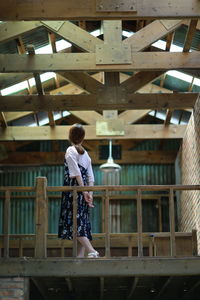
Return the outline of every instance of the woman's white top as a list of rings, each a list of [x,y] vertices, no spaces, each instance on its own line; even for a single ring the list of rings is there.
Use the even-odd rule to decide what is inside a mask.
[[[86,150],[85,150],[84,154],[79,154],[76,149],[75,146],[71,146],[67,148],[65,156],[66,162],[67,162],[69,171],[70,177],[81,176],[80,167],[79,169],[78,164],[85,168],[87,170],[88,176],[88,183],[90,182],[94,182],[94,176],[91,163],[91,159],[88,154]]]

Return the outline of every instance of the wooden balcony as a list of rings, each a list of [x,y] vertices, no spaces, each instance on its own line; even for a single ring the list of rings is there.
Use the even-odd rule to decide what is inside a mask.
[[[4,232],[0,236],[0,277],[18,276],[31,278],[31,299],[64,299],[81,299],[85,298],[90,299],[109,299],[111,295],[118,299],[183,299],[194,299],[199,292],[200,280],[200,258],[197,254],[197,239],[196,230],[189,232],[175,232],[175,207],[174,203],[176,191],[191,190],[200,190],[200,185],[133,186],[97,186],[89,188],[102,198],[103,203],[102,224],[102,233],[93,234],[93,244],[100,252],[102,258],[96,259],[80,258],[76,257],[77,250],[76,239],[72,241],[58,239],[56,234],[49,234],[47,229],[48,219],[47,213],[48,199],[52,192],[57,192],[73,190],[74,202],[74,216],[76,209],[76,193],[87,188],[80,187],[48,187],[46,178],[37,178],[36,187],[1,187],[0,191],[4,193]],[[146,191],[156,191],[167,192],[169,196],[169,208],[170,232],[142,232],[142,201],[147,198]],[[10,234],[10,210],[12,195],[16,192],[32,192],[35,196],[35,234]],[[137,232],[113,233],[110,229],[110,221],[109,206],[112,200],[118,198],[124,199],[123,193],[128,191],[135,193],[128,196],[131,200],[137,201]],[[76,218],[74,218],[74,237],[76,237]],[[119,191],[121,195],[112,194]]]

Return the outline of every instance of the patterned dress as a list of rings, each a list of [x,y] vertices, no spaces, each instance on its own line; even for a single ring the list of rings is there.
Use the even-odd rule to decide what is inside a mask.
[[[62,239],[66,239],[73,240],[73,192],[62,192],[61,206],[60,213],[59,222],[58,237]],[[84,199],[82,191],[77,194],[77,236],[84,236],[91,240],[92,240],[91,231],[91,225],[89,219],[89,207],[87,203]],[[78,184],[75,177],[71,179],[68,165],[65,158],[64,167],[64,186],[77,186]],[[84,185],[88,185],[88,173],[86,168],[77,163]]]

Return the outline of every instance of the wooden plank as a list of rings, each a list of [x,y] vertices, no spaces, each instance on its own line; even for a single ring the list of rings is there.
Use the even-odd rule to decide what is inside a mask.
[[[199,51],[194,51],[190,53],[154,52],[132,52],[131,64],[109,65],[110,64],[102,65],[96,65],[96,53],[67,53],[45,54],[38,54],[31,58],[27,55],[9,54],[0,54],[0,72],[3,73],[18,72],[27,73],[31,72],[74,71],[110,71],[135,71],[133,70],[150,71],[154,70],[157,71],[175,70],[200,69],[200,55]]]
[[[70,126],[56,126],[54,129],[49,126],[37,127],[9,126],[3,130],[0,129],[0,141],[22,141],[45,140],[66,140],[66,137],[68,134]],[[171,125],[166,127],[163,125],[143,125],[125,125],[125,136],[115,136],[116,139],[175,139],[179,139],[183,138],[186,129],[186,125]],[[96,140],[109,139],[111,136],[96,136],[96,127],[93,125],[85,125],[86,135],[85,140]]]
[[[169,33],[174,30],[181,26],[182,22],[181,20],[156,20],[135,33],[135,34],[128,38],[124,40],[123,44],[131,44],[133,52],[137,51],[141,51],[148,47],[153,43]]]
[[[105,194],[105,254],[106,258],[109,258],[110,256],[110,221],[109,214],[110,216],[109,211],[109,193],[108,189],[106,189]]]
[[[138,240],[138,257],[142,257],[143,255],[143,249],[142,232],[142,199],[141,201],[142,197],[142,194],[140,189],[138,189],[137,192],[137,224]]]
[[[183,52],[189,52],[190,49],[192,44],[192,40],[194,36],[196,31],[196,27],[198,22],[198,19],[193,19],[195,20],[191,20],[189,25],[187,33],[185,39],[183,48]]]
[[[103,41],[96,37],[92,35],[78,26],[69,21],[65,21],[61,27],[57,30],[55,30],[53,25],[57,21],[53,21],[49,22],[48,20],[48,24],[47,28],[59,35],[74,45],[75,45],[81,49],[88,52],[95,52],[96,45],[99,44],[99,45],[103,44]],[[45,21],[42,25],[46,26]],[[52,22],[52,27],[51,25]]]
[[[166,46],[165,50],[167,51],[171,51],[170,50],[173,40],[174,36],[174,32],[170,32],[167,36],[166,42]]]
[[[171,0],[167,2],[163,0],[154,0],[150,1],[146,0],[141,1],[137,0],[137,11],[132,12],[132,10],[129,12],[119,10],[112,12],[97,11],[96,6],[96,2],[92,0],[88,0],[83,3],[82,1],[77,1],[73,2],[69,0],[57,0],[56,6],[54,0],[44,0],[42,3],[38,0],[34,1],[34,6],[25,0],[21,0],[19,3],[13,0],[0,3],[0,19],[3,20],[64,20],[82,20],[119,19],[124,19],[131,20],[135,19],[174,18],[178,19],[181,18],[198,18],[200,14],[200,6],[198,0],[190,0],[190,3],[186,0],[178,1],[180,0]]]
[[[40,22],[36,21],[31,21],[23,22],[19,21],[16,21],[12,22],[6,22],[0,25],[0,42],[5,42],[10,40],[16,38],[25,33],[30,32],[42,26],[42,25]]]
[[[77,191],[75,190],[73,190],[73,257],[77,257],[77,204],[78,206],[77,199]]]
[[[35,257],[38,258],[46,258],[47,254],[47,247],[46,249],[47,237],[46,238],[48,222],[47,213],[48,215],[47,206],[48,208],[47,201],[47,194],[46,189],[47,185],[47,181],[46,177],[37,177],[36,182],[36,206],[35,210],[36,210],[35,214],[36,218],[36,231],[35,252]]]
[[[170,188],[169,206],[169,211],[170,227],[170,242],[171,256],[176,256],[176,249],[175,232],[175,216],[174,199],[174,192],[173,188]]]
[[[8,258],[9,256],[9,243],[10,225],[10,202],[11,194],[9,190],[6,190],[5,192],[4,215],[4,248],[4,258]]]
[[[36,95],[16,96],[0,96],[0,111],[8,112],[9,111],[13,112],[22,111],[63,111],[67,110],[69,111],[76,110],[74,111],[81,110],[85,111],[92,110],[111,110],[142,109],[140,110],[149,109],[153,110],[156,109],[168,109],[166,108],[176,109],[193,108],[197,99],[198,95],[197,93],[190,93],[156,94],[147,94],[136,93],[126,95],[124,99],[118,98],[118,94],[112,96],[116,96],[112,103],[108,103],[104,100],[99,103],[100,99],[99,100],[100,95],[90,94],[92,95],[44,95],[40,96]],[[110,96],[110,93],[102,95],[105,99]]]
[[[77,72],[59,72],[58,74],[65,78],[66,79],[70,82],[76,85],[85,91],[91,93],[97,93],[98,91],[99,90],[104,88],[104,85],[102,84],[97,80],[93,77],[88,74],[89,73]]]
[[[27,257],[23,260],[16,258],[9,258],[9,260],[1,258],[0,260],[1,264],[0,273],[0,277],[14,276],[18,277],[20,275],[24,277],[60,277],[58,278],[67,277],[85,277],[89,276],[94,277],[105,277],[111,276],[116,278],[120,276],[188,276],[199,275],[200,263],[200,257],[182,258],[146,258],[134,259],[130,258],[118,259],[119,258],[91,260],[81,259],[54,258],[44,259],[36,259]]]

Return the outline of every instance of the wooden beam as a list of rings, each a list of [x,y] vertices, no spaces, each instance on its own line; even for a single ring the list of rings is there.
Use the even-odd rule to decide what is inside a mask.
[[[40,74],[38,72],[34,72],[33,75],[35,80],[36,86],[37,91],[38,95],[44,95],[44,91],[42,85],[40,77]],[[35,50],[34,45],[29,44],[28,46],[27,44],[27,50],[29,55],[31,59],[33,58],[35,54]]]
[[[167,35],[166,43],[166,47],[165,49],[166,51],[170,51],[170,50],[173,40],[174,36],[174,32],[175,31],[171,32]]]
[[[115,109],[119,110],[130,109],[165,109],[170,108],[174,109],[193,108],[199,93],[185,93],[163,94],[143,94],[137,93],[135,94],[127,95],[124,100],[115,98],[115,102],[106,104],[106,100],[101,103],[97,103],[98,95],[47,95],[39,96],[35,95],[19,96],[0,96],[0,111],[13,111],[53,111],[76,110],[111,110]],[[105,99],[107,95],[104,95]]]
[[[36,127],[10,126],[2,130],[0,127],[0,141],[11,141],[15,140],[20,141],[46,140],[66,140],[66,137],[68,134],[70,126],[58,126],[51,128],[50,126]],[[126,125],[124,129],[126,134],[123,136],[115,136],[115,138],[119,140],[122,139],[182,139],[185,132],[186,125],[171,125],[166,127],[163,125],[151,125]],[[94,125],[85,125],[86,135],[85,139],[88,140],[110,139],[112,136],[96,136],[96,129]]]
[[[83,72],[59,72],[58,74],[65,78],[68,81],[76,85],[85,91],[91,93],[97,93],[97,91],[104,88],[104,85],[97,80],[93,77],[88,74],[89,73]]]
[[[6,126],[7,128],[7,121],[3,112],[0,112],[0,126],[5,128]]]
[[[18,277],[19,273],[23,277],[64,277],[68,276],[73,277],[87,277],[85,276],[98,277],[111,276],[116,278],[120,276],[190,276],[199,275],[200,263],[200,257],[182,258],[150,258],[149,257],[145,258],[135,259],[130,258],[122,259],[115,258],[109,259],[103,259],[105,258],[91,260],[83,259],[68,259],[64,258],[56,259],[52,258],[46,259],[37,259],[26,257],[22,264],[22,259],[16,258],[12,258],[6,259],[0,258],[1,267],[0,270],[0,276],[3,277],[10,276],[14,277],[14,276]]]
[[[67,53],[45,54],[38,54],[32,57],[27,55],[9,54],[0,54],[0,72],[4,73],[17,72],[27,73],[31,72],[58,71],[108,71],[135,71],[133,70],[149,71],[153,70],[158,71],[165,71],[171,69],[179,69],[183,70],[192,69],[200,69],[200,54],[198,51],[189,53],[148,52],[132,53],[132,60],[130,64],[112,65],[96,65],[96,57],[95,53]]]
[[[165,125],[169,125],[170,123],[171,118],[173,113],[173,110],[172,109],[168,109],[166,114],[166,118],[164,122]]]
[[[181,20],[156,20],[143,28],[130,37],[124,40],[123,44],[130,44],[132,47],[132,51],[135,52],[141,51],[148,47],[153,43],[176,29],[181,26],[182,22]]]
[[[47,193],[46,189],[47,185],[47,181],[46,177],[37,177],[36,180],[36,200],[35,211],[36,221],[35,219],[36,229],[35,254],[36,259],[37,258],[46,258],[47,256],[47,238],[48,226],[47,209],[48,205],[47,204]]]
[[[192,44],[192,40],[194,36],[196,31],[196,27],[198,22],[198,19],[193,19],[195,20],[191,20],[189,25],[185,40],[183,50],[183,52],[189,52],[190,49]]]
[[[137,91],[144,86],[150,82],[161,76],[163,73],[163,71],[152,71],[150,72],[139,72],[130,77],[126,80],[121,83],[121,88],[127,89],[126,90],[126,92],[129,93],[133,93]]]
[[[3,20],[64,20],[82,20],[119,19],[124,19],[131,20],[135,19],[174,18],[178,19],[181,18],[198,18],[200,14],[200,6],[198,0],[190,0],[190,3],[186,0],[179,1],[177,0],[171,0],[167,2],[163,0],[154,0],[150,1],[146,0],[142,1],[136,0],[136,10],[128,5],[125,9],[121,9],[118,5],[116,8],[116,2],[113,3],[113,9],[106,11],[106,1],[97,1],[97,6],[93,0],[89,0],[86,2],[78,1],[72,2],[69,0],[57,0],[56,6],[54,0],[44,0],[42,3],[38,0],[34,1],[34,6],[25,0],[21,0],[20,3],[13,0],[1,2],[0,9],[0,19]]]
[[[0,159],[1,166],[6,165],[58,165],[58,164],[62,165],[63,163],[64,152],[54,151],[56,152],[19,152],[15,151],[7,155],[6,159],[4,158]],[[122,156],[120,160],[116,160],[115,159],[116,163],[127,164],[173,164],[176,158],[177,152],[173,151],[132,151],[122,150]],[[101,164],[105,161],[99,159],[98,154],[95,149],[91,149],[90,156],[92,160],[93,164]]]
[[[40,75],[38,72],[34,72],[33,75],[35,79],[36,87],[38,95],[42,96],[43,94],[44,96],[44,91],[41,80]],[[54,116],[52,111],[48,111],[48,115],[49,121],[50,126],[55,126],[55,123]],[[29,55],[35,55],[35,50],[33,45],[28,45],[27,48]]]
[[[0,25],[0,42],[6,42],[12,39],[17,38],[23,34],[29,32],[33,31],[33,30],[37,29],[43,25],[40,22],[36,21],[20,22],[22,21],[15,21],[13,22],[6,22]]]
[[[150,111],[151,110],[127,110],[123,112],[118,116],[119,119],[123,119],[125,123],[126,124],[132,124],[136,122],[147,115]]]
[[[92,35],[78,26],[69,21],[66,21],[62,23],[62,25],[55,29],[55,25],[59,24],[58,23],[57,21],[49,21],[47,22],[42,22],[42,24],[52,31],[59,35],[74,45],[75,45],[81,49],[88,52],[95,52],[96,45],[99,44],[99,45],[103,44],[103,41],[96,37]]]
[[[99,113],[95,111],[71,111],[71,114],[77,117],[82,120],[87,124],[91,125],[95,125],[97,120],[103,120],[103,116]]]

